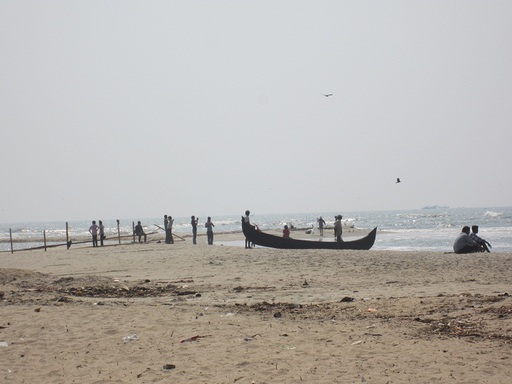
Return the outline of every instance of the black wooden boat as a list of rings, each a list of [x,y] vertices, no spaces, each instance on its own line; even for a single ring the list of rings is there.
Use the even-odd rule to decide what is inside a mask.
[[[286,249],[339,249],[362,250],[369,250],[374,244],[377,230],[377,226],[365,237],[351,241],[345,241],[340,244],[334,241],[315,241],[281,237],[262,232],[254,226],[244,222],[244,218],[242,216],[242,229],[245,237],[254,244],[267,247]]]

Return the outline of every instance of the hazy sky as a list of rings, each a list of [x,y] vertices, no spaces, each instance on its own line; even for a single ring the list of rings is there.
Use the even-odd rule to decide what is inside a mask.
[[[260,213],[338,212],[364,210],[413,209],[435,204],[456,207],[512,206],[512,128],[512,1],[327,1],[317,0],[305,1],[193,1],[40,1],[0,0],[0,131],[2,175],[0,222],[63,220],[136,217],[241,214],[247,209]]]

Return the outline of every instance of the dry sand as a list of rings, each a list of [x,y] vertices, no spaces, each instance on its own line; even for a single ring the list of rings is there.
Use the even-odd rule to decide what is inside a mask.
[[[76,247],[0,254],[0,383],[377,383],[511,383],[512,372],[512,254],[500,253],[464,255],[424,252],[247,249],[219,244],[232,240],[242,240],[241,233],[215,237],[215,246],[207,246],[203,236],[195,246],[189,239],[170,245],[155,242],[98,248]]]

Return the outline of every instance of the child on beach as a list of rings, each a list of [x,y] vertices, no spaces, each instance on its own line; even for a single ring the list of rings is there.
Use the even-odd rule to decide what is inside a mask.
[[[289,238],[290,236],[290,231],[287,224],[286,226],[285,224],[283,231],[283,237],[285,238]]]

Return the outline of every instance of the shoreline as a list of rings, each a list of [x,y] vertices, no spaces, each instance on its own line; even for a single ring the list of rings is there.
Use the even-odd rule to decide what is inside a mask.
[[[231,240],[245,240],[241,229],[233,231],[214,232],[215,239],[223,239],[220,241],[229,241],[225,238],[231,238]],[[300,229],[291,231],[291,237],[294,237],[309,240],[320,240],[321,238],[318,233],[308,234],[304,230]],[[345,231],[343,236],[348,238],[355,237],[364,237],[370,230],[357,228],[351,228]],[[72,242],[72,246],[83,245],[92,242],[90,235],[72,236],[70,238]],[[55,247],[57,243],[59,246],[66,246],[66,240],[60,236],[47,236],[46,241],[49,247]],[[44,247],[44,239],[13,239],[12,244],[42,244],[38,247]],[[158,231],[147,233],[148,238],[148,242],[162,242],[165,238],[165,233]],[[121,240],[122,244],[133,242],[133,235],[129,233],[121,233]],[[191,240],[193,235],[189,232],[177,232],[173,233],[176,237]],[[119,245],[117,235],[107,236],[106,242],[110,245]],[[282,235],[281,230],[267,230],[264,232],[278,236]],[[326,230],[323,239],[329,241],[334,237],[329,235]],[[0,244],[10,244],[10,239],[0,239]],[[197,233],[197,238],[206,238],[206,233]],[[35,248],[15,249],[15,252],[34,249]],[[1,252],[10,252],[10,250],[2,250]],[[389,233],[382,231],[378,233]]]

